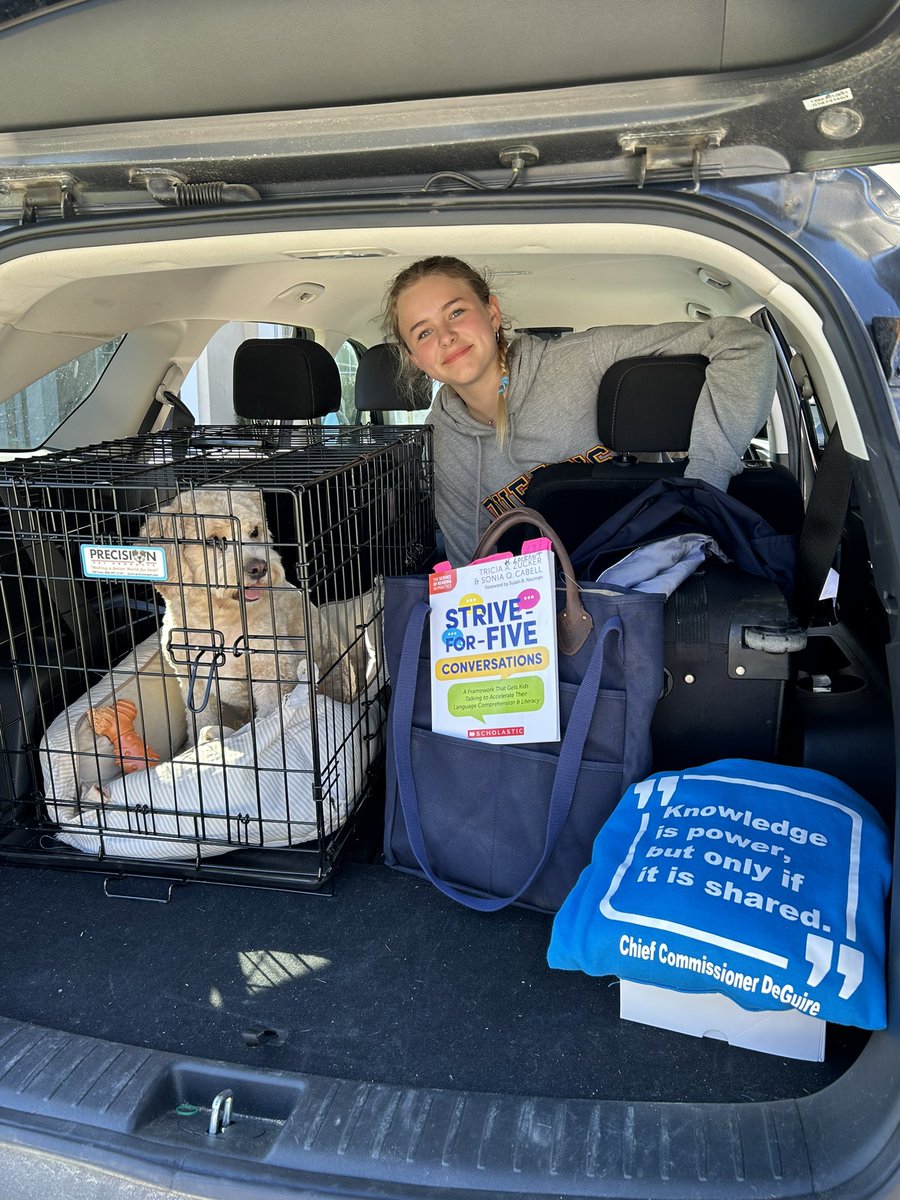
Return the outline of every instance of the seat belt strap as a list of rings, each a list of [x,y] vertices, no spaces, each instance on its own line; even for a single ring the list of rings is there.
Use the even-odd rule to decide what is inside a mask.
[[[852,481],[850,458],[842,444],[839,429],[835,426],[827,440],[816,472],[799,538],[792,603],[793,613],[803,629],[809,627],[840,541],[848,508]]]

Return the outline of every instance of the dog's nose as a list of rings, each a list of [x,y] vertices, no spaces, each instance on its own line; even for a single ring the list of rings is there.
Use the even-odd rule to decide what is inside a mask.
[[[268,568],[265,561],[257,559],[249,562],[246,567],[246,575],[256,582],[263,580],[267,574]]]

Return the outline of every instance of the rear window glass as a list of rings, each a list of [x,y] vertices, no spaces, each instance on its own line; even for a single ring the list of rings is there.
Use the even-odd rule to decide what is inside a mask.
[[[43,445],[67,418],[87,397],[95,387],[123,339],[121,335],[103,345],[90,350],[59,367],[0,404],[0,446],[9,450],[35,449]]]

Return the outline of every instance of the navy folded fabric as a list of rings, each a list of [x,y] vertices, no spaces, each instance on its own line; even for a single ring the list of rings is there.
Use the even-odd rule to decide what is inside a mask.
[[[571,558],[579,578],[596,579],[608,565],[623,553],[651,541],[685,532],[702,532],[713,537],[722,551],[742,570],[771,580],[790,598],[794,577],[796,546],[793,536],[778,533],[759,515],[729,495],[697,479],[664,478],[655,482],[619,510],[574,551]]]

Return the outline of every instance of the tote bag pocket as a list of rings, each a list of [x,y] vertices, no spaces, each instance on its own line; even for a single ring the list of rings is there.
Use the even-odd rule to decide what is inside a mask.
[[[411,740],[412,770],[418,781],[418,812],[431,870],[441,880],[469,891],[501,897],[512,896],[542,856],[558,755],[512,746],[471,745],[464,740],[413,728]],[[555,912],[576,882],[579,870],[572,865],[588,862],[596,832],[615,807],[622,793],[622,763],[582,761],[568,817],[544,869],[528,891],[527,906]],[[403,821],[396,824],[392,841],[398,862],[415,862]],[[456,788],[453,802],[448,804],[447,783],[465,778],[469,783]],[[613,693],[619,709],[623,697]]]
[[[582,757],[585,763],[616,764],[621,770],[626,726],[626,695],[622,690],[602,688],[597,693],[596,713],[589,726]],[[559,683],[560,725],[563,737],[569,724],[573,708],[579,689],[575,684]],[[560,743],[533,743],[529,748],[533,753],[546,752],[557,759],[560,751]]]

